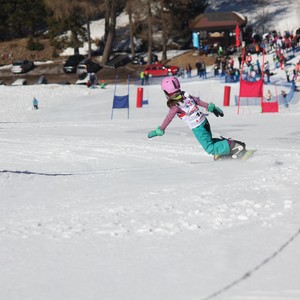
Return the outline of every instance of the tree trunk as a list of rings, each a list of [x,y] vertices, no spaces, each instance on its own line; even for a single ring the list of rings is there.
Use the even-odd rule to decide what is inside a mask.
[[[105,0],[105,7],[106,5],[105,15],[104,32],[104,43],[106,43],[108,35],[110,21],[110,17],[111,11],[110,2],[109,0]]]
[[[79,46],[76,46],[80,44],[79,43],[78,37],[76,32],[71,31],[71,38],[72,42],[74,45],[74,55],[79,55]]]
[[[87,28],[88,44],[88,58],[91,59],[91,38],[90,25],[90,21],[88,17],[87,24]]]
[[[132,19],[132,12],[131,5],[128,10],[129,23],[130,33],[130,45],[132,58],[135,54],[135,50],[134,39],[134,25]]]
[[[147,0],[147,16],[148,34],[148,64],[151,64],[152,62],[152,55],[153,39],[152,34],[153,36],[152,29],[152,15],[151,4],[151,0]]]
[[[115,34],[116,22],[116,0],[110,0],[110,6],[109,4],[110,10],[110,15],[108,29],[108,33],[107,38],[104,49],[102,59],[102,65],[105,65],[108,61],[110,57],[112,47],[114,39]]]
[[[165,14],[162,8],[161,12],[162,28],[162,61],[164,64],[167,60],[167,34],[166,21]]]

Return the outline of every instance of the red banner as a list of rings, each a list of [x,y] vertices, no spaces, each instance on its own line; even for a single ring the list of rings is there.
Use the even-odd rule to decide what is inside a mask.
[[[240,80],[240,92],[239,96],[242,97],[263,97],[263,81],[261,78],[261,80],[254,82],[249,82],[244,80]]]

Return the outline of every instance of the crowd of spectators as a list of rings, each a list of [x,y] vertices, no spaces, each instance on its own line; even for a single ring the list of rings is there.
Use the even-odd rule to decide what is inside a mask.
[[[286,80],[290,82],[297,79],[297,76],[300,76],[300,61],[294,65],[287,65],[287,61],[295,56],[296,52],[300,47],[300,28],[295,34],[286,30],[283,34],[273,31],[263,34],[257,30],[253,33],[251,38],[252,43],[246,45],[243,51],[239,49],[237,60],[233,58],[232,53],[226,51],[219,45],[214,52],[215,60],[213,66],[213,76],[224,79],[226,83],[238,82],[241,75],[244,80],[252,82],[260,79],[264,76],[265,83],[271,83],[271,77],[276,71],[276,69],[284,70],[286,74]],[[177,75],[183,78],[191,78],[192,70],[194,66],[196,70],[196,76],[203,79],[207,79],[207,71],[205,61],[197,58],[197,61],[193,67],[189,64],[185,67],[181,66]],[[273,54],[268,56],[269,59],[262,59],[262,54]]]
[[[270,77],[274,74],[271,70],[281,69],[285,71],[286,75],[286,80],[290,82],[297,79],[297,76],[300,76],[300,61],[294,65],[290,66],[287,66],[287,61],[295,56],[297,48],[300,47],[300,32],[294,34],[287,31],[282,35],[274,31],[268,33],[263,35],[256,31],[252,35],[253,40],[252,47],[246,47],[246,51],[243,52],[244,58],[240,53],[238,57],[238,64],[235,65],[234,60],[229,56],[218,55],[215,60],[213,67],[214,71],[214,76],[224,76],[226,83],[239,81],[241,75],[244,80],[250,81],[257,81],[263,76],[266,83],[270,83]],[[272,57],[273,69],[269,60],[266,60],[262,67],[260,56],[263,54],[269,54],[273,53]]]

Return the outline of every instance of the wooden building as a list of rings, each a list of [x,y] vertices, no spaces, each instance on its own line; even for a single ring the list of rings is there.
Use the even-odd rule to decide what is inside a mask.
[[[213,12],[205,13],[201,14],[194,19],[190,21],[189,26],[190,30],[193,32],[193,36],[198,35],[200,44],[202,45],[213,44],[213,45],[218,44],[225,48],[236,44],[236,27],[239,26],[241,36],[244,28],[247,24],[247,18],[239,13],[232,11],[230,12]],[[242,36],[239,38],[242,40]]]

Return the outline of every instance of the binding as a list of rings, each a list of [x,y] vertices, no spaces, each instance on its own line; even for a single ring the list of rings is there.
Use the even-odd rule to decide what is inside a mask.
[[[230,148],[230,153],[229,155],[234,159],[241,157],[244,152],[246,151],[246,147],[245,143],[236,140],[228,139],[229,144]]]

